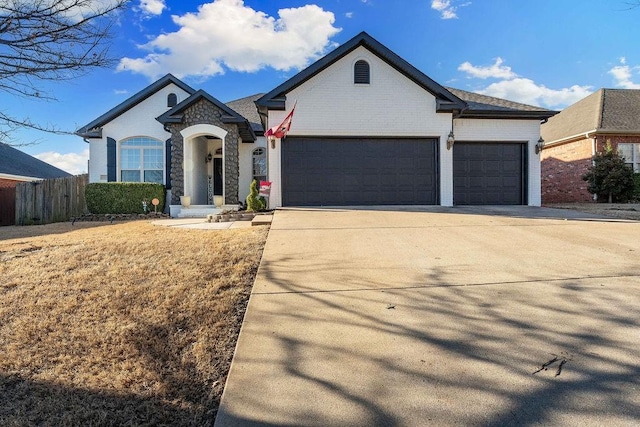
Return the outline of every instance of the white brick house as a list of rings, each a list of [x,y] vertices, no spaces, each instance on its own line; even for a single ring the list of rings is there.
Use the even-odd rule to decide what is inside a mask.
[[[268,154],[269,176],[273,180],[271,206],[304,205],[369,205],[438,204],[446,206],[457,204],[509,204],[540,205],[540,163],[536,148],[540,135],[540,122],[553,115],[553,111],[441,86],[363,32],[256,101],[262,117],[267,117],[265,126],[277,125],[297,101],[291,128],[286,138],[269,144]]]
[[[540,123],[556,113],[549,110],[441,86],[368,35],[364,31],[265,95],[250,97],[224,105],[203,91],[196,91],[169,74],[77,132],[90,143],[90,182],[154,178],[163,174],[162,182],[171,190],[172,215],[179,212],[179,195],[190,195],[196,204],[211,204],[211,182],[207,193],[207,177],[221,173],[221,180],[213,184],[215,195],[222,195],[226,205],[233,205],[246,197],[250,180],[258,174],[273,182],[269,207],[292,206],[510,204],[540,206],[540,161],[536,148],[540,135]],[[137,150],[144,156],[143,138],[162,142],[165,153],[161,168],[145,172],[145,162],[126,150]],[[292,125],[287,138],[265,141],[263,130],[278,125],[297,102]],[[138,160],[140,164],[138,175],[127,167]],[[210,167],[205,159],[210,155],[215,159]]]
[[[90,146],[89,175],[90,182],[159,182],[167,187],[167,197],[172,217],[181,213],[180,196],[190,196],[192,207],[211,208],[237,208],[239,201],[243,201],[249,193],[249,185],[253,179],[266,179],[266,140],[253,102],[259,95],[241,99],[225,105],[203,91],[196,91],[172,75],[168,74],[77,131]],[[234,109],[243,111],[243,116]]]

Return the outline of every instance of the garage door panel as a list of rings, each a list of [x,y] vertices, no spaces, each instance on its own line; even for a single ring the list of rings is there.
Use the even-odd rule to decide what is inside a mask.
[[[458,142],[454,146],[453,158],[454,192],[454,203],[458,205],[487,205],[524,204],[526,197],[525,182],[526,172],[524,164],[524,155],[523,144],[519,143]]]
[[[282,150],[282,180],[283,202],[284,206],[341,205],[416,204],[437,204],[437,174],[436,141],[432,139],[378,139],[300,138],[290,137],[283,141]],[[304,189],[313,183],[317,188],[307,197]]]

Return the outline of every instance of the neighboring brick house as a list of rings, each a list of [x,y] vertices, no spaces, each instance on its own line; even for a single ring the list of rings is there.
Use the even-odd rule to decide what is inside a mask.
[[[13,225],[15,216],[15,188],[18,183],[23,182],[28,182],[61,177],[71,176],[70,174],[4,143],[0,143],[0,226]]]
[[[593,196],[587,191],[587,183],[581,178],[592,164],[594,154],[602,151],[607,141],[625,157],[629,165],[633,167],[635,172],[640,172],[640,90],[622,89],[600,89],[554,116],[541,126],[541,135],[545,142],[541,155],[541,169],[542,203],[588,202],[593,200]]]
[[[70,174],[4,143],[0,143],[0,187],[15,187],[16,183],[71,176]]]

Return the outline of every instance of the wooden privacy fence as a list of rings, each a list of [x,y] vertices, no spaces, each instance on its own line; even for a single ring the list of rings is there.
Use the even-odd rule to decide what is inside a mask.
[[[0,187],[0,226],[13,225],[15,220],[15,187],[11,186],[12,187]]]
[[[40,181],[20,183],[16,185],[16,196],[15,219],[17,225],[45,224],[70,220],[72,216],[79,216],[86,212],[85,188],[88,183],[88,174],[69,177],[52,179]]]

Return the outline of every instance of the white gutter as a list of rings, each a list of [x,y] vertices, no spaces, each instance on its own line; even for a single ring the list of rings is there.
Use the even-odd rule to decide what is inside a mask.
[[[27,182],[38,181],[43,180],[43,178],[32,177],[16,175],[8,174],[4,173],[0,173],[0,179],[5,179],[10,180]]]
[[[632,131],[625,129],[595,129],[573,135],[562,138],[545,143],[545,147],[550,146],[556,145],[578,139],[589,138],[589,134],[608,135],[618,135],[622,134],[627,135],[640,135],[640,130]],[[593,136],[590,137],[593,138]]]

